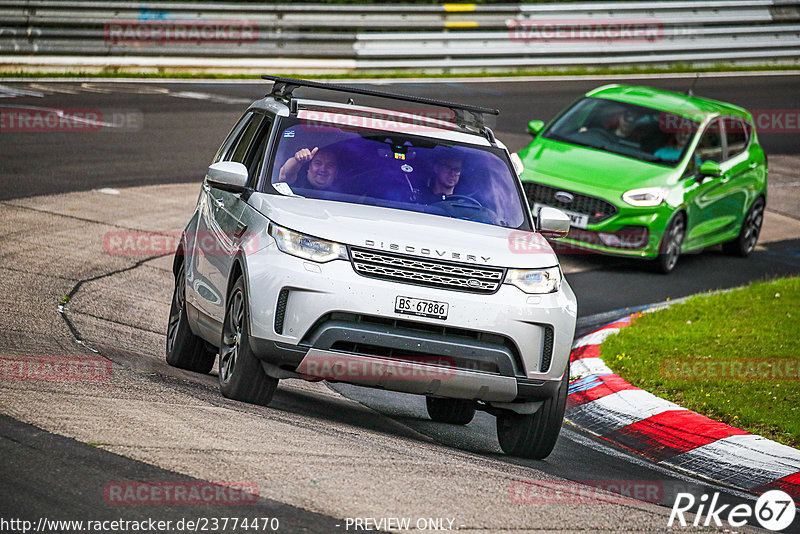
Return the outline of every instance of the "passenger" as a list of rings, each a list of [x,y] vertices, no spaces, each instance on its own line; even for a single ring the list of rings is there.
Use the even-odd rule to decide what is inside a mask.
[[[433,166],[433,175],[429,181],[428,190],[421,193],[419,202],[429,204],[446,200],[447,196],[454,194],[454,190],[460,179],[463,166],[463,162],[461,156],[455,152],[449,152],[440,156]]]
[[[677,131],[669,138],[664,146],[655,151],[654,157],[664,160],[673,161],[677,161],[681,156],[691,136],[691,132],[684,129],[681,129]],[[696,153],[695,158],[695,164],[699,166],[700,164],[700,157]]]
[[[328,189],[336,182],[339,166],[338,157],[332,149],[314,147],[313,149],[303,148],[298,151],[284,163],[279,172],[278,180],[294,187],[308,189]],[[306,162],[308,169],[303,177],[300,172]]]

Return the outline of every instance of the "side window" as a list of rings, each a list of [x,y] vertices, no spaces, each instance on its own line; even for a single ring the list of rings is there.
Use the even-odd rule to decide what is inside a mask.
[[[240,119],[230,132],[228,136],[219,149],[214,158],[212,163],[216,163],[225,159],[225,155],[227,154],[242,130],[251,120],[254,114],[253,112],[246,112]]]
[[[248,153],[244,162],[248,169],[248,186],[255,189],[258,183],[259,175],[265,155],[266,147],[269,140],[272,125],[273,121],[271,117],[267,116],[261,121],[261,125]]]
[[[748,145],[751,131],[749,124],[741,119],[736,117],[725,117],[723,121],[725,128],[728,152],[728,158],[731,158],[745,151]]]
[[[707,161],[721,162],[723,158],[722,140],[719,120],[715,119],[706,129],[699,142],[695,154],[698,156],[701,163]]]
[[[235,144],[225,158],[226,161],[231,161],[243,163],[247,165],[245,159],[251,144],[257,133],[262,117],[261,115],[254,115],[250,121],[246,126],[240,135]]]

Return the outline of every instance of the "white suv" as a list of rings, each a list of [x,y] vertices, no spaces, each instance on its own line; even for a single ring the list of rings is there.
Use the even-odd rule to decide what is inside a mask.
[[[269,404],[280,378],[326,379],[426,396],[428,415],[436,421],[466,425],[478,409],[496,415],[499,442],[506,454],[543,459],[552,451],[561,426],[569,381],[568,359],[576,322],[577,302],[545,237],[560,237],[569,230],[569,219],[557,210],[542,208],[534,226],[513,159],[483,121],[496,110],[309,81],[264,76],[275,83],[270,95],[252,104],[220,148],[204,180],[198,202],[174,259],[175,288],[167,332],[166,359],[172,366],[209,373],[219,352],[219,384],[224,397],[257,404]],[[300,86],[435,106],[449,110],[452,120],[396,110],[297,98],[292,92]]]

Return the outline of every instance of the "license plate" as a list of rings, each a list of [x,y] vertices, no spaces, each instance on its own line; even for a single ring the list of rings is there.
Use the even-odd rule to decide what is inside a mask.
[[[584,214],[574,212],[561,208],[555,208],[558,209],[570,217],[571,226],[582,229],[586,229],[588,225],[589,221],[589,216]],[[535,215],[541,207],[554,207],[538,203],[534,203],[534,207],[533,209]]]
[[[414,298],[409,297],[397,296],[395,304],[395,312],[412,315],[441,319],[446,319],[448,314],[449,305],[447,303]]]

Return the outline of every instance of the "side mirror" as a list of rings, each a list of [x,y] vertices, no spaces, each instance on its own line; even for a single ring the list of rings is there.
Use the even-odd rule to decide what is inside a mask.
[[[510,158],[516,173],[519,177],[523,173],[524,169],[524,165],[518,153],[515,152],[510,154]]]
[[[707,160],[700,165],[699,172],[700,176],[705,177],[719,177],[722,173],[719,163],[713,161]]]
[[[248,178],[248,170],[242,163],[229,161],[216,162],[207,168],[206,180],[210,186],[233,193],[240,193],[244,191]]]
[[[570,218],[563,211],[550,207],[540,207],[536,215],[536,230],[546,238],[559,238],[567,236],[570,228]]]
[[[545,124],[544,121],[538,120],[533,120],[528,123],[527,127],[528,131],[531,136],[536,137],[543,129]]]

